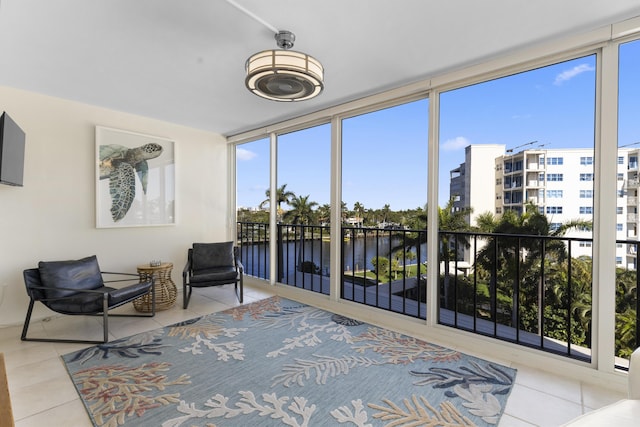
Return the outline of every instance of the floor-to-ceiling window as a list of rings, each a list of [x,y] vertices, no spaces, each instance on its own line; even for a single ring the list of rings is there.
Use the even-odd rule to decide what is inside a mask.
[[[265,138],[236,146],[236,194],[237,238],[241,246],[245,273],[263,279],[269,279],[270,275],[269,234],[269,225],[270,149],[269,138]]]
[[[328,123],[283,134],[277,135],[277,203],[278,207],[277,280],[279,282],[320,293],[329,294],[330,243],[329,223],[330,215],[330,173],[331,129]]]
[[[617,189],[619,197],[616,235],[617,239],[616,262],[616,356],[628,359],[632,351],[640,344],[638,340],[638,323],[637,319],[638,301],[637,293],[638,277],[637,273],[639,211],[639,197],[638,158],[640,151],[640,39],[621,44],[619,50],[618,89],[618,182]]]
[[[440,322],[506,339],[538,346],[586,359],[590,356],[592,260],[591,230],[593,221],[596,75],[596,55],[589,55],[444,92],[440,95],[439,188],[438,200],[439,206],[440,254],[439,258]],[[533,240],[522,236],[543,236]]]
[[[342,122],[342,198],[343,248],[341,268],[343,272],[342,298],[419,317],[425,317],[426,223],[428,144],[428,99],[420,99],[346,118]]]

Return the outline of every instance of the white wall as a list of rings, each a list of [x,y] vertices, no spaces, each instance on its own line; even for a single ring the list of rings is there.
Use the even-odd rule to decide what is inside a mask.
[[[226,139],[221,135],[119,112],[0,86],[0,111],[6,111],[26,133],[24,188],[0,185],[0,327],[23,323],[28,303],[22,276],[23,269],[37,266],[38,261],[73,259],[96,254],[102,270],[136,272],[135,266],[156,258],[174,263],[173,280],[181,290],[181,273],[186,257],[187,248],[195,241],[213,241],[226,239],[227,167]],[[99,229],[95,227],[95,125],[104,126],[167,138],[175,141],[176,177],[176,212],[177,224],[173,226]],[[53,314],[40,306],[33,318],[40,318]]]

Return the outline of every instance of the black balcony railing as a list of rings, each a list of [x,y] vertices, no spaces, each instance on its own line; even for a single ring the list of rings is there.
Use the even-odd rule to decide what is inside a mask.
[[[522,345],[587,361],[591,360],[591,313],[592,281],[591,254],[574,258],[573,253],[580,243],[592,239],[561,237],[440,231],[440,247],[450,249],[441,253],[439,268],[439,323],[446,325]],[[473,263],[473,268],[465,271],[453,255],[466,252]],[[447,252],[453,260],[444,259]],[[584,254],[591,249],[582,249]]]
[[[268,223],[259,223],[237,222],[237,240],[240,246],[240,255],[245,270],[245,274],[264,279],[270,278],[270,267],[269,244],[270,239]]]
[[[438,279],[438,323],[448,326],[585,361],[591,360],[592,308],[592,240],[587,238],[439,231]],[[330,254],[330,227],[278,224],[276,240],[276,278],[278,282],[319,293],[330,294],[329,267],[330,256],[340,256],[341,274],[339,296],[343,299],[426,320],[427,257],[425,230],[341,227],[341,254]],[[636,273],[635,259],[640,241],[621,241],[617,245],[627,245],[626,256],[617,273],[616,353],[618,366],[624,368],[629,354],[639,343],[638,299],[636,293],[640,279]],[[269,229],[266,223],[238,223],[238,238],[246,274],[265,279],[270,279]]]
[[[276,278],[278,282],[320,293],[329,295],[329,255],[330,229],[325,226],[314,226],[294,224],[278,224],[276,239]],[[237,222],[237,239],[241,248],[241,258],[245,268],[245,273],[266,280],[270,280],[270,233],[269,224],[263,223],[257,223]]]
[[[328,295],[330,291],[329,274],[330,250],[330,231],[328,226],[278,224],[277,248],[278,256],[277,280],[282,283],[319,293]]]
[[[419,230],[342,227],[343,248],[341,260],[342,269],[341,298],[352,301],[419,318],[426,319],[426,230]]]

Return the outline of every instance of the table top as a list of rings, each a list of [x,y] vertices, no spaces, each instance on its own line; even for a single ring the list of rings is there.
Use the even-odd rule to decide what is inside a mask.
[[[147,263],[147,264],[138,265],[137,268],[139,270],[159,270],[173,267],[173,264],[169,262],[164,262],[159,265],[155,266],[151,266],[151,265]]]

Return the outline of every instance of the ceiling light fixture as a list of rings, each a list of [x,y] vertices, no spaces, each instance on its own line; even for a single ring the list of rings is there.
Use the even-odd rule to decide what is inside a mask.
[[[310,99],[320,94],[324,87],[324,70],[322,65],[318,60],[307,54],[290,50],[293,46],[296,37],[291,31],[280,31],[274,35],[279,49],[259,52],[246,59],[246,75],[245,84],[250,91],[258,96],[275,101],[300,101]]]

